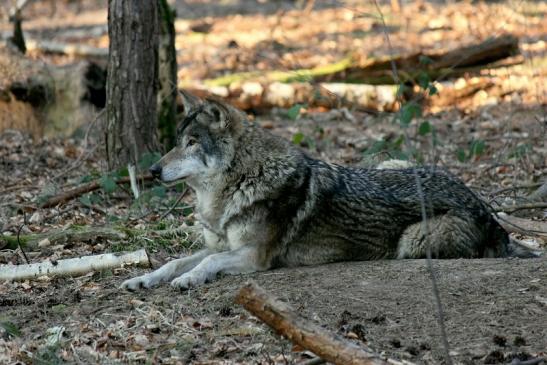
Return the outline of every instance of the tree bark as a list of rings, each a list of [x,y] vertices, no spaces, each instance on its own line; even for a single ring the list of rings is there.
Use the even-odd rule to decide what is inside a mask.
[[[157,125],[158,19],[158,1],[139,1],[109,0],[108,18],[109,38],[110,37],[107,88],[107,116],[106,143],[108,162],[110,169],[125,166],[129,163],[137,164],[142,154],[146,152],[156,151],[158,146],[156,132]]]
[[[159,46],[159,67],[158,71],[159,81],[158,106],[158,123],[159,139],[162,146],[167,150],[171,149],[175,145],[176,117],[177,79],[177,69],[175,43],[175,28],[174,24],[176,16],[176,12],[167,0],[159,0],[159,25],[160,29]]]

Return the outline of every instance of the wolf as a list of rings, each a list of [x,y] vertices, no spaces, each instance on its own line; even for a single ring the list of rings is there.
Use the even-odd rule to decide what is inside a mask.
[[[430,254],[438,258],[506,257],[514,254],[508,235],[493,217],[487,205],[458,179],[439,169],[422,167],[408,168],[353,168],[325,162],[311,157],[290,142],[265,130],[248,120],[243,113],[231,106],[215,99],[198,101],[177,128],[177,145],[149,169],[152,174],[166,182],[182,179],[196,192],[196,213],[203,230],[205,248],[190,256],[173,260],[154,271],[125,281],[120,287],[130,290],[152,287],[167,281],[177,289],[187,289],[212,280],[220,273],[237,274],[268,270],[273,268],[323,264],[341,261],[424,258]]]

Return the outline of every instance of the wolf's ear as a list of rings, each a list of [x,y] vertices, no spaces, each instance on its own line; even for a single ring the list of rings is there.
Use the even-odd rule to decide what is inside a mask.
[[[232,129],[240,125],[243,116],[238,110],[227,104],[215,99],[208,99],[207,98],[204,111],[212,118],[210,125],[209,125],[211,129],[221,130]]]
[[[194,95],[182,89],[179,90],[179,95],[182,101],[182,104],[184,108],[184,117],[187,117],[189,113],[193,110],[197,109],[203,102],[201,99]]]

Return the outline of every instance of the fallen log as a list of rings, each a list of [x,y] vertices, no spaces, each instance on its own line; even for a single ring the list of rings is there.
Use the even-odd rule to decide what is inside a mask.
[[[382,111],[395,111],[397,96],[397,87],[393,85],[365,85],[341,83],[323,83],[319,84],[307,83],[284,83],[280,82],[264,83],[250,81],[240,84],[236,84],[229,87],[217,86],[212,88],[194,87],[185,87],[185,90],[202,98],[209,96],[220,97],[234,106],[243,110],[264,111],[273,107],[288,108],[296,104],[303,104],[309,107],[322,107],[330,109],[345,107],[353,107],[370,109]]]
[[[303,69],[288,71],[245,72],[231,74],[212,79],[204,80],[203,84],[208,87],[228,86],[242,83],[246,81],[254,81],[268,84],[275,82],[289,83],[294,82],[347,82],[374,85],[394,84],[392,73],[392,62],[396,65],[401,82],[414,81],[420,73],[426,72],[431,80],[442,76],[459,77],[463,74],[475,73],[483,69],[505,67],[524,62],[523,58],[519,57],[506,62],[507,58],[519,55],[518,38],[512,35],[502,35],[502,36],[490,38],[480,43],[462,47],[442,53],[416,53],[404,56],[374,58],[364,57],[358,54],[343,59],[333,64],[318,66],[311,69]]]
[[[515,58],[510,62],[506,62],[505,59],[519,55],[518,38],[510,34],[491,38],[477,44],[462,47],[443,53],[417,53],[407,56],[386,57],[379,59],[364,59],[359,61],[343,70],[316,78],[316,81],[329,82],[335,80],[343,80],[371,84],[391,84],[395,82],[392,71],[392,62],[397,66],[400,82],[414,82],[422,72],[426,72],[430,80],[458,77],[467,74],[475,74],[484,69],[504,67],[524,62],[523,57]]]
[[[142,249],[137,251],[126,253],[112,253],[59,260],[54,262],[49,261],[38,263],[22,265],[0,265],[0,281],[13,281],[31,279],[35,279],[43,276],[54,277],[81,276],[93,271],[102,271],[122,267],[128,265],[136,265],[144,267],[149,267],[150,263],[146,250]]]
[[[336,364],[358,364],[362,365],[369,364],[389,364],[389,362],[382,359],[371,351],[346,340],[340,336],[298,316],[290,306],[274,298],[255,283],[249,282],[241,288],[236,297],[235,301],[264,322],[278,333],[300,346],[309,350],[328,362]]]
[[[518,39],[511,35],[505,35],[473,45],[459,48],[443,53],[420,53],[404,56],[377,58],[368,58],[357,55],[345,58],[338,62],[313,68],[288,71],[245,72],[226,75],[218,78],[205,80],[199,84],[181,82],[179,86],[201,97],[213,95],[222,98],[241,109],[259,111],[273,107],[288,108],[298,103],[313,107],[337,108],[342,107],[354,107],[384,111],[392,111],[396,110],[397,90],[392,74],[391,63],[396,63],[401,83],[415,83],[424,72],[430,80],[436,80],[481,74],[484,70],[512,66],[523,62],[523,57],[519,54]],[[470,98],[483,86],[491,89],[494,85],[485,80],[482,85],[474,85],[464,90],[451,90],[442,96],[436,95],[429,104],[441,107],[451,104],[453,98]]]
[[[61,54],[71,56],[79,57],[102,58],[108,58],[108,48],[102,48],[90,46],[83,44],[79,44],[63,43],[51,41],[29,39],[26,44],[27,46],[27,51],[38,51],[46,53]]]

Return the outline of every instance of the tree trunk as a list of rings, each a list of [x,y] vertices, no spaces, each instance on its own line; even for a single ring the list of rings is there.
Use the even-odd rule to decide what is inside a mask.
[[[159,48],[159,68],[158,119],[158,127],[160,143],[167,150],[171,149],[175,143],[176,119],[177,78],[177,69],[175,43],[175,29],[174,25],[176,12],[167,0],[159,0],[159,25],[160,29]]]
[[[106,143],[108,162],[111,169],[126,165],[130,163],[136,164],[144,152],[156,151],[158,146],[156,132],[157,120],[158,24],[158,1],[139,1],[109,0],[108,21],[109,34],[110,38],[107,87],[107,116]]]

